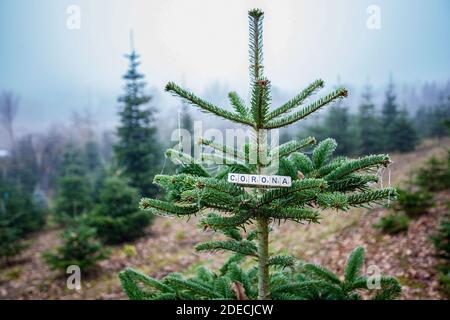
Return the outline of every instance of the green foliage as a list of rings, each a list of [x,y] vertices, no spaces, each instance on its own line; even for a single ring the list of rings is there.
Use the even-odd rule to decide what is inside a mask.
[[[380,120],[377,115],[375,110],[375,106],[372,101],[372,91],[370,86],[367,86],[363,95],[363,100],[359,107],[358,113],[356,117],[358,132],[358,144],[357,148],[359,154],[364,155],[374,154],[382,151],[384,147],[380,138],[382,135],[382,129]]]
[[[231,240],[212,241],[197,245],[197,250],[230,251],[235,253],[222,268],[220,275],[202,270],[198,275],[187,279],[177,274],[170,275],[161,280],[156,280],[127,269],[120,275],[124,289],[131,298],[147,299],[203,299],[208,298],[221,299],[233,297],[267,299],[322,297],[322,290],[328,290],[326,297],[332,298],[357,297],[352,291],[339,285],[338,290],[322,281],[312,280],[305,275],[300,277],[305,283],[292,283],[294,275],[287,276],[284,271],[294,267],[294,258],[287,256],[271,256],[268,248],[270,223],[290,220],[299,223],[317,223],[321,217],[321,210],[329,208],[345,210],[351,207],[370,206],[396,197],[396,192],[393,188],[375,189],[370,184],[377,180],[373,174],[380,167],[389,165],[390,161],[388,155],[372,155],[356,159],[335,156],[337,145],[335,139],[325,139],[313,148],[310,156],[305,153],[317,140],[311,137],[275,146],[269,144],[268,130],[283,127],[301,120],[316,111],[347,96],[347,90],[340,88],[304,106],[303,102],[325,84],[320,80],[315,82],[281,107],[271,109],[270,81],[263,76],[262,53],[262,27],[263,13],[259,10],[251,10],[249,14],[250,34],[249,46],[251,98],[248,106],[232,92],[229,96],[235,111],[230,111],[199,98],[193,93],[171,82],[166,85],[166,90],[206,112],[248,126],[251,131],[248,143],[237,148],[201,138],[200,144],[214,150],[213,154],[205,152],[199,159],[194,159],[188,154],[170,148],[165,154],[182,168],[173,176],[156,175],[153,181],[167,192],[166,200],[143,198],[140,203],[141,209],[168,216],[187,217],[202,213],[199,226],[205,230],[210,229],[226,234]],[[226,180],[229,172],[240,172],[269,175],[275,173],[292,177],[292,186],[284,188],[241,187]],[[348,270],[349,283],[353,283],[360,267],[359,260],[353,256],[350,264],[354,270]],[[248,256],[258,264],[245,272],[237,264]],[[239,236],[238,230],[246,230],[255,222],[258,228],[245,237]],[[152,289],[141,292],[139,283],[149,285]],[[386,285],[390,286],[393,280],[386,279]],[[211,166],[219,166],[219,170],[211,170]]]
[[[392,150],[400,152],[409,152],[414,150],[417,144],[418,140],[418,136],[413,124],[406,111],[400,111],[392,125],[392,128],[388,131],[390,132],[389,139]]]
[[[160,163],[160,155],[158,154],[161,150],[160,146],[157,140],[157,132],[153,120],[154,108],[143,108],[152,98],[144,93],[145,86],[144,75],[138,72],[139,60],[139,56],[133,49],[130,54],[125,56],[129,59],[129,69],[122,78],[126,81],[125,94],[118,99],[124,105],[119,113],[121,122],[117,133],[119,140],[114,147],[115,156],[118,166],[123,176],[129,179],[130,185],[138,189],[141,195],[146,196],[154,196],[158,193],[158,189],[152,183],[152,179]]]
[[[16,184],[4,179],[0,175],[0,257],[10,257],[21,251],[25,246],[22,240],[26,235],[41,228],[45,223],[46,213],[46,209],[39,206],[34,200],[32,194],[28,194]]]
[[[450,121],[450,99],[447,98],[436,105],[432,106],[423,106],[419,107],[416,113],[415,118],[415,123],[417,128],[420,128],[420,138],[425,138],[432,137],[441,138],[449,135],[449,129],[448,124]]]
[[[447,213],[441,221],[438,228],[436,234],[431,237],[433,243],[437,253],[437,256],[440,260],[438,267],[438,270],[440,274],[439,278],[441,285],[442,291],[448,296],[450,296],[450,213]]]
[[[397,234],[401,232],[403,232],[407,230],[409,225],[409,218],[405,214],[399,213],[392,213],[394,214],[389,214],[383,217],[381,217],[380,221],[376,224],[374,226],[382,231],[382,232],[390,234]]]
[[[426,190],[431,191],[437,191],[444,190],[450,188],[450,152],[449,150],[446,160],[442,159],[442,160],[434,156],[423,166],[417,171],[415,179],[415,183],[420,187]]]
[[[98,237],[107,243],[119,243],[131,240],[143,235],[145,229],[150,223],[152,219],[152,215],[148,212],[143,211],[138,209],[138,190],[128,186],[124,180],[118,177],[109,177],[104,181],[102,190],[100,192],[99,203],[94,208],[88,218],[89,224],[97,230]]]
[[[55,202],[54,214],[57,222],[63,223],[67,223],[71,220],[87,212],[91,207],[91,186],[87,178],[81,155],[82,154],[74,145],[67,145],[63,158],[61,169],[61,175],[58,181],[58,187]]]
[[[52,269],[65,272],[68,266],[73,265],[78,265],[82,271],[89,271],[93,269],[98,261],[104,260],[107,256],[107,251],[104,249],[102,244],[95,238],[96,234],[96,230],[88,226],[81,220],[77,219],[77,222],[67,228],[61,235],[63,242],[63,244],[54,251],[56,252],[44,252],[43,257]]]
[[[426,213],[429,208],[433,206],[433,195],[429,192],[420,189],[415,191],[404,189],[398,189],[397,201],[395,205],[396,209],[403,212],[410,217],[416,217],[425,213]]]
[[[271,259],[271,267],[281,266],[282,270],[272,272],[270,287],[272,293],[271,298],[277,300],[304,300],[308,299],[323,300],[356,300],[363,299],[359,291],[367,291],[371,293],[372,299],[397,299],[402,291],[397,279],[387,276],[381,276],[379,280],[379,287],[375,286],[371,289],[371,279],[361,274],[361,269],[364,263],[364,249],[360,247],[354,250],[347,261],[344,280],[332,272],[318,265],[297,262],[292,257],[282,256],[276,256]],[[240,261],[235,254],[219,272],[213,272],[202,267],[198,268],[196,274],[187,278],[177,273],[170,274],[160,280],[149,277],[133,269],[127,269],[121,272],[119,276],[124,289],[130,299],[139,300],[170,300],[235,299],[244,300],[257,298],[257,275],[255,267],[245,270],[240,266]]]

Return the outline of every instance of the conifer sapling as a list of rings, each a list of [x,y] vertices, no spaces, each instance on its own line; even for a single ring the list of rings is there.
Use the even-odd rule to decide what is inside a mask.
[[[271,108],[270,81],[264,76],[263,57],[263,12],[256,9],[249,11],[250,42],[249,46],[251,99],[247,103],[234,92],[228,94],[234,111],[229,111],[198,97],[191,92],[171,82],[165,87],[167,91],[204,111],[247,127],[253,132],[249,140],[242,148],[224,145],[207,139],[200,139],[199,143],[206,149],[213,149],[214,154],[204,152],[198,160],[174,148],[167,150],[166,155],[180,165],[177,175],[157,175],[153,181],[168,192],[168,201],[143,197],[140,203],[141,208],[157,214],[184,217],[201,214],[200,227],[206,230],[215,230],[226,235],[228,240],[214,241],[200,244],[195,248],[200,251],[230,251],[234,253],[218,274],[201,268],[198,275],[191,279],[185,279],[179,274],[172,274],[160,281],[146,276],[129,268],[120,274],[123,287],[130,298],[155,299],[228,299],[232,298],[281,299],[328,298],[332,299],[357,298],[353,291],[367,286],[359,272],[363,260],[361,248],[356,253],[357,259],[353,261],[346,277],[352,278],[343,282],[322,268],[309,267],[316,276],[312,277],[303,272],[289,275],[285,271],[297,268],[299,264],[293,256],[269,254],[269,243],[270,223],[280,221],[291,221],[299,223],[317,223],[321,217],[321,210],[331,208],[345,210],[351,207],[369,206],[389,198],[394,200],[396,193],[393,188],[373,189],[370,184],[377,181],[376,169],[391,163],[387,155],[372,155],[356,159],[332,156],[338,144],[332,139],[326,139],[318,144],[309,156],[303,152],[317,142],[311,137],[296,141],[291,141],[278,146],[268,144],[269,131],[287,126],[303,119],[322,108],[347,96],[347,90],[341,87],[309,104],[312,95],[325,85],[319,78],[287,102],[275,108]],[[290,187],[271,188],[241,186],[227,181],[228,173],[289,176],[293,182]],[[386,298],[398,297],[399,290],[398,283],[390,278],[382,281]],[[256,266],[248,271],[241,270],[239,262],[246,258],[256,261]],[[221,169],[216,173],[207,165],[212,161],[221,165]],[[257,226],[243,238],[239,230],[249,231],[252,224]]]

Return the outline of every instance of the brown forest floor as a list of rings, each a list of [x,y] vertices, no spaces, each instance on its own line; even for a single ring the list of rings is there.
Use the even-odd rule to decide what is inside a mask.
[[[375,265],[379,267],[382,273],[395,276],[401,281],[403,288],[402,299],[445,299],[439,292],[435,267],[437,262],[434,256],[434,248],[428,238],[435,230],[440,218],[446,211],[445,203],[450,200],[450,192],[441,192],[436,197],[436,205],[418,219],[412,220],[408,232],[394,236],[384,235],[372,227],[380,217],[389,211],[380,207],[371,210],[355,209],[345,213],[326,212],[320,225],[301,226],[291,223],[275,225],[272,235],[271,250],[277,252],[284,250],[302,260],[321,264],[341,274],[347,256],[355,246],[364,246],[366,250],[366,266]],[[175,271],[190,272],[201,262],[216,268],[226,258],[219,254],[196,254],[192,246],[203,240],[211,239],[212,234],[202,232],[196,228],[197,219],[193,219],[188,222],[170,218],[157,217],[145,236],[135,242],[112,248],[112,253],[109,259],[100,263],[100,268],[96,273],[82,278],[82,290],[78,291],[66,289],[66,278],[50,270],[41,257],[41,253],[58,245],[58,230],[45,230],[30,237],[30,246],[18,257],[6,265],[0,266],[0,299],[125,299],[116,274],[125,267],[132,267],[158,278]],[[443,155],[450,146],[450,138],[439,141],[428,141],[417,148],[416,152],[391,156],[394,162],[391,166],[391,185],[400,185],[409,178],[411,172],[433,154]],[[387,184],[387,170],[383,180]]]

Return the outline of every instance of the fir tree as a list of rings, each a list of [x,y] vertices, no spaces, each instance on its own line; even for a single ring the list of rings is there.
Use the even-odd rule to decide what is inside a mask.
[[[52,269],[66,272],[67,267],[71,265],[79,266],[82,271],[91,271],[95,266],[97,262],[107,258],[108,252],[96,238],[96,230],[88,226],[79,219],[60,234],[64,243],[53,252],[49,251],[43,252],[43,258]]]
[[[372,96],[371,87],[367,86],[362,96],[363,100],[359,107],[359,110],[357,116],[358,138],[358,153],[362,155],[368,155],[377,153],[381,151],[383,147],[380,143],[380,137],[382,132],[380,123],[375,111],[375,106],[372,101]]]
[[[327,139],[319,143],[309,156],[301,152],[317,142],[311,137],[296,141],[291,141],[279,146],[270,146],[267,137],[269,131],[293,124],[329,104],[347,96],[347,90],[340,88],[306,105],[306,99],[325,85],[322,80],[317,80],[286,103],[276,108],[270,108],[270,81],[263,75],[262,52],[262,30],[263,12],[257,9],[249,11],[251,101],[247,103],[233,92],[229,98],[234,111],[228,111],[205,100],[171,82],[166,86],[166,90],[204,111],[250,128],[253,132],[249,142],[240,149],[201,138],[199,144],[219,152],[212,154],[203,154],[199,160],[170,148],[166,155],[180,164],[179,174],[171,176],[157,175],[153,181],[168,191],[171,201],[143,198],[140,203],[141,208],[160,214],[183,217],[203,213],[200,224],[201,228],[220,231],[228,236],[228,240],[212,241],[198,245],[196,249],[200,251],[230,251],[236,254],[222,268],[222,278],[203,271],[196,280],[185,279],[178,274],[172,274],[161,283],[134,271],[127,270],[121,274],[123,287],[130,297],[144,297],[155,298],[150,292],[155,289],[165,294],[155,297],[160,299],[231,298],[248,297],[261,299],[278,298],[300,298],[308,294],[312,296],[321,289],[336,293],[328,298],[343,298],[339,290],[367,286],[367,280],[358,277],[363,260],[360,248],[352,257],[350,265],[346,270],[345,283],[322,268],[317,267],[315,272],[322,280],[313,279],[305,284],[288,274],[273,272],[277,269],[296,268],[296,259],[291,256],[269,255],[269,226],[271,222],[290,220],[299,223],[317,223],[321,217],[321,210],[328,208],[345,210],[351,207],[368,206],[396,196],[395,188],[371,189],[370,183],[378,180],[373,170],[390,163],[388,155],[373,155],[355,159],[332,156],[338,144],[332,139]],[[292,179],[292,186],[284,188],[244,188],[226,181],[229,172],[240,173],[289,175]],[[239,261],[246,258],[257,261],[257,265],[245,274],[237,265]],[[391,298],[399,295],[399,286],[395,279],[390,278],[385,281],[392,283],[393,291],[379,298]],[[212,158],[221,163],[222,169],[216,173],[209,171],[207,165]],[[256,224],[256,228],[242,238],[237,228],[248,230],[250,224]],[[137,278],[151,289],[142,289],[132,281]],[[333,282],[339,289],[330,288],[329,281]],[[350,293],[349,298],[357,298]]]
[[[126,56],[129,61],[129,67],[123,78],[126,82],[125,90],[125,94],[119,98],[119,102],[123,103],[123,107],[120,113],[121,123],[118,129],[119,142],[114,146],[115,156],[119,167],[123,172],[123,176],[129,179],[130,185],[139,189],[141,194],[147,196],[154,196],[157,192],[157,187],[152,183],[152,179],[159,165],[160,154],[159,156],[160,147],[157,141],[157,133],[156,128],[153,123],[153,116],[154,110],[151,108],[144,108],[152,98],[144,93],[144,91],[146,85],[143,74],[139,73],[138,68],[140,64],[139,60],[139,56],[132,47],[131,53]]]
[[[94,141],[89,141],[85,144],[84,149],[84,158],[85,166],[87,170],[87,172],[91,173],[95,173],[94,174],[98,172],[102,166],[102,160],[100,156],[100,152],[98,143]]]
[[[346,106],[339,102],[334,106],[332,106],[327,114],[326,114],[323,127],[322,126],[323,132],[325,136],[334,138],[338,144],[336,151],[335,150],[336,155],[349,155],[353,154],[355,147],[354,138],[354,134],[352,126],[352,120],[350,115]]]
[[[145,229],[152,220],[152,214],[146,211],[139,210],[138,206],[139,198],[138,192],[135,188],[129,187],[123,179],[116,177],[109,177],[103,182],[99,197],[99,204],[96,205],[92,213],[88,219],[90,225],[96,229],[98,237],[105,242],[112,244],[119,243],[131,240],[143,235]]]
[[[45,223],[46,210],[35,204],[31,194],[26,193],[19,185],[6,179],[0,173],[0,257],[8,257],[17,254],[24,246],[22,239],[28,234],[41,228]]]
[[[398,108],[396,100],[396,96],[394,88],[394,84],[392,78],[391,78],[386,91],[385,96],[385,100],[382,107],[381,121],[383,129],[384,135],[384,146],[383,150],[390,151],[394,150],[395,146],[392,141],[393,132],[395,128],[395,123],[397,119],[398,113]]]
[[[404,110],[399,112],[397,116],[395,121],[394,121],[390,130],[391,135],[390,139],[390,144],[393,150],[401,152],[409,152],[415,149],[415,147],[418,141],[418,138],[416,130],[406,111]]]
[[[91,192],[91,186],[86,176],[80,151],[74,145],[67,145],[63,158],[61,169],[61,176],[58,181],[57,196],[56,195],[55,217],[60,222],[64,222],[68,219],[75,218],[90,209],[92,200],[90,196]]]

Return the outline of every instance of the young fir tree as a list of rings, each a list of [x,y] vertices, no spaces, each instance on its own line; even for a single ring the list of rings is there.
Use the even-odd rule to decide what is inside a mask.
[[[125,94],[119,98],[119,102],[123,103],[123,108],[120,112],[121,124],[118,129],[119,142],[114,146],[115,156],[119,167],[123,172],[123,176],[129,179],[130,185],[139,189],[140,193],[145,196],[154,196],[157,192],[157,187],[152,183],[152,179],[158,167],[160,159],[159,151],[160,147],[157,141],[157,130],[153,123],[153,116],[154,110],[151,108],[144,108],[152,98],[144,93],[146,84],[143,74],[139,73],[138,68],[140,64],[139,60],[139,56],[132,47],[131,53],[125,56],[129,59],[129,68],[123,78],[126,82],[125,90]]]
[[[66,229],[60,234],[63,241],[62,245],[56,248],[55,252],[49,251],[43,252],[43,257],[46,262],[52,269],[66,272],[67,267],[74,265],[78,265],[83,272],[90,271],[94,268],[97,262],[107,258],[108,252],[104,247],[101,242],[96,239],[96,230],[83,222],[83,219],[78,218]]]
[[[393,81],[391,77],[385,95],[385,100],[382,107],[381,121],[383,129],[384,136],[383,143],[384,141],[384,146],[383,150],[387,151],[391,151],[395,150],[395,146],[392,141],[392,137],[395,126],[398,114],[398,108],[396,100],[396,96]]]
[[[138,206],[139,198],[138,192],[135,188],[129,187],[123,179],[116,177],[109,177],[103,182],[99,197],[99,204],[97,204],[89,218],[89,224],[97,230],[97,234],[100,239],[107,243],[113,244],[131,240],[142,235],[145,229],[151,221],[152,216],[148,211],[139,210]]]
[[[199,144],[215,150],[214,154],[204,153],[200,159],[194,159],[188,155],[175,150],[168,150],[167,155],[172,159],[177,160],[181,167],[179,174],[171,176],[157,175],[154,181],[168,191],[171,201],[143,198],[140,204],[141,208],[165,215],[184,217],[203,213],[200,223],[201,228],[215,230],[225,234],[229,240],[212,241],[200,244],[195,248],[200,251],[230,251],[234,254],[218,273],[212,273],[201,267],[197,276],[191,279],[185,279],[179,274],[172,274],[161,280],[153,279],[133,270],[128,269],[120,274],[123,288],[131,298],[150,299],[222,299],[236,298],[281,299],[327,298],[331,299],[358,298],[357,289],[367,289],[367,279],[359,273],[364,260],[362,248],[357,249],[349,259],[344,280],[325,269],[315,265],[299,266],[308,270],[298,274],[289,274],[282,269],[295,269],[299,263],[290,255],[269,255],[269,240],[270,224],[275,221],[291,221],[299,223],[317,223],[321,216],[321,209],[332,208],[345,210],[350,207],[370,205],[395,196],[395,190],[390,188],[372,190],[368,184],[378,180],[373,170],[390,163],[388,155],[373,155],[353,160],[341,157],[332,157],[337,145],[333,139],[326,139],[317,145],[310,156],[300,152],[315,143],[315,139],[310,137],[297,141],[291,141],[279,146],[269,146],[267,136],[269,131],[290,125],[331,103],[347,96],[347,90],[340,88],[307,105],[305,100],[325,84],[318,79],[286,103],[276,108],[270,108],[270,82],[263,76],[262,53],[262,29],[263,13],[257,9],[249,11],[251,98],[249,105],[235,93],[230,93],[230,101],[235,111],[228,111],[202,99],[173,83],[167,84],[166,90],[204,111],[248,127],[253,133],[249,142],[241,149],[224,145],[205,139],[200,139]],[[229,172],[238,173],[289,175],[292,179],[292,186],[285,188],[242,187],[226,181]],[[392,298],[399,295],[399,283],[391,277],[383,277],[381,281],[382,289],[376,298]],[[217,173],[212,173],[203,162],[209,163],[212,159],[221,161],[223,168]],[[239,262],[246,258],[256,260],[257,265],[247,272],[240,268]],[[238,228],[246,230],[253,222],[257,227],[243,238]]]
[[[372,101],[371,87],[367,86],[362,96],[363,100],[359,107],[359,110],[357,116],[358,138],[358,153],[362,155],[366,155],[375,154],[381,151],[384,148],[380,142],[380,137],[382,133],[381,126],[378,118],[375,111],[375,106]]]
[[[80,215],[90,208],[92,203],[90,195],[91,193],[91,186],[86,176],[82,158],[78,149],[72,145],[67,145],[64,153],[61,168],[61,176],[58,181],[58,184],[55,209],[55,217],[58,222],[64,222]]]
[[[412,121],[410,119],[406,110],[401,110],[398,114],[396,118],[390,131],[391,135],[391,145],[393,150],[401,152],[409,152],[414,150],[416,145],[417,145],[418,139],[417,133]]]
[[[348,108],[339,101],[336,105],[330,108],[328,113],[326,114],[324,124],[322,128],[324,133],[327,137],[331,137],[336,140],[338,145],[335,152],[336,155],[344,155],[348,156],[354,153],[355,145],[354,133],[352,126],[352,119],[348,111]]]

